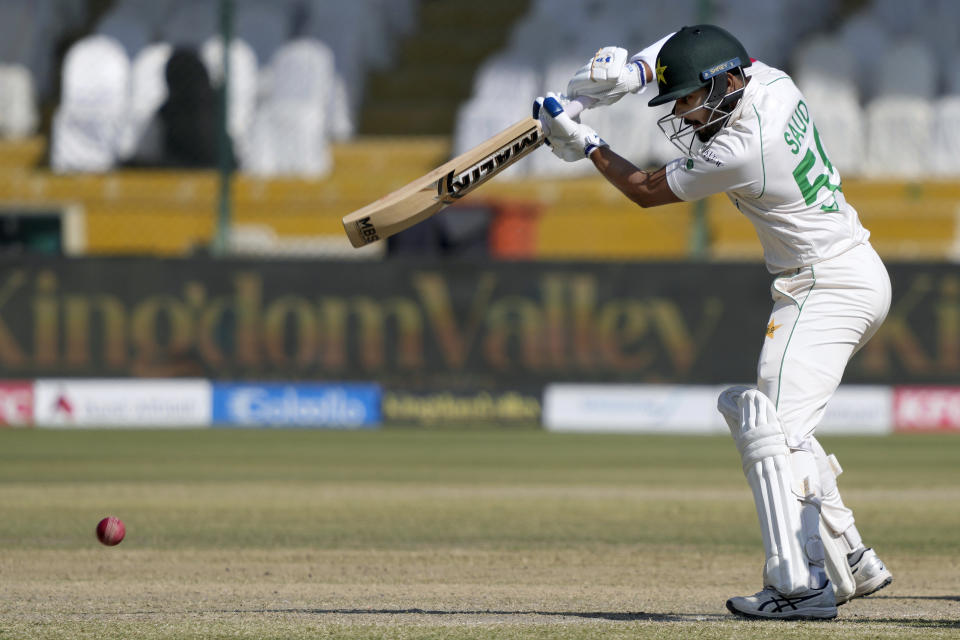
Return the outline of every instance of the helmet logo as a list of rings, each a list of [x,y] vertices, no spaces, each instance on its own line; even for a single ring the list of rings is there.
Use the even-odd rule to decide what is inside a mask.
[[[658,57],[656,64],[656,69],[657,81],[662,84],[666,84],[665,73],[667,66],[661,65],[661,61]]]
[[[703,81],[740,66],[741,62],[739,56],[715,66],[709,69],[702,71],[699,78]]]

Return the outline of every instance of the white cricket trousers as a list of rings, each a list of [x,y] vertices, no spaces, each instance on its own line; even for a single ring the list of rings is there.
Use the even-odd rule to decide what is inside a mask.
[[[886,269],[873,247],[869,243],[859,245],[834,258],[778,275],[770,286],[774,303],[758,365],[758,386],[774,403],[790,448],[809,451],[820,461],[826,453],[813,436],[828,402],[837,389],[848,361],[875,333],[887,315],[891,300],[891,285]],[[838,535],[853,523],[853,514],[841,502],[834,477],[821,477],[824,519]]]

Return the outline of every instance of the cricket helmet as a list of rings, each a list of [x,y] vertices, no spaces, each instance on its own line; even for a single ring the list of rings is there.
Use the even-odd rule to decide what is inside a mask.
[[[696,25],[683,28],[672,36],[662,47],[657,57],[655,70],[660,94],[647,103],[652,107],[681,99],[701,89],[705,89],[703,100],[683,113],[677,113],[676,108],[658,120],[658,125],[671,142],[688,157],[694,156],[694,145],[698,144],[702,151],[711,145],[717,133],[728,124],[733,109],[739,101],[746,83],[744,68],[751,65],[751,61],[743,45],[727,31],[714,25]],[[701,123],[688,122],[684,117],[703,108],[707,114],[706,121]],[[741,74],[742,86],[734,91],[729,91],[728,72]]]
[[[655,71],[660,94],[649,101],[649,106],[656,106],[678,99],[704,87],[712,87],[716,85],[713,79],[739,67],[750,67],[751,61],[744,47],[732,34],[717,26],[705,24],[684,27],[670,38],[662,47],[657,58]]]

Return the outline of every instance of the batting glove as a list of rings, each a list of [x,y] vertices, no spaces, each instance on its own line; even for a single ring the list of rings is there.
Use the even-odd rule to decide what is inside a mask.
[[[613,104],[629,93],[638,93],[646,84],[645,74],[640,61],[628,62],[629,55],[626,49],[618,47],[604,47],[599,50],[589,62],[579,69],[569,82],[565,94],[571,99],[579,97],[588,97],[594,100],[590,107]]]
[[[560,98],[552,93],[548,93],[546,98],[538,98],[534,105],[534,116],[539,120],[541,127],[554,155],[568,162],[577,161],[589,156],[592,151],[601,146],[609,146],[590,126],[575,121],[565,112]]]

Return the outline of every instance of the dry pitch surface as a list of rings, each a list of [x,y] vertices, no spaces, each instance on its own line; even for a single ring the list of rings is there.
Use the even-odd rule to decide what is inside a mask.
[[[755,516],[732,443],[724,439],[569,435],[485,430],[468,433],[414,432],[339,433],[294,431],[112,432],[0,431],[0,638],[845,638],[960,638],[960,437],[932,436],[828,440],[846,470],[840,485],[866,536],[895,572],[896,582],[878,595],[843,606],[838,621],[823,623],[745,622],[729,616],[722,605],[727,597],[758,589],[761,555]],[[115,549],[98,545],[92,532],[97,520],[114,513],[128,524],[127,539]]]

